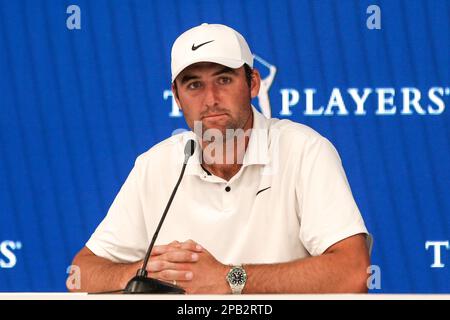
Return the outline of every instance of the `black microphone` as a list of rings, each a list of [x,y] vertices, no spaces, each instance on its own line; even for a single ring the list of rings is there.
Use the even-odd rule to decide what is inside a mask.
[[[157,294],[165,294],[169,293],[174,294],[182,294],[186,291],[180,287],[170,283],[147,277],[147,271],[146,269],[152,249],[172,202],[184,174],[188,160],[194,153],[196,143],[192,139],[187,142],[184,151],[185,157],[181,173],[164,211],[145,256],[142,267],[138,270],[136,276],[131,279],[126,286],[123,292],[127,294],[148,294],[152,293]]]

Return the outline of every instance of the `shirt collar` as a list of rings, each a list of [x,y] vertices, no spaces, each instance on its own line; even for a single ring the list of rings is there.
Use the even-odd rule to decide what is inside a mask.
[[[256,164],[264,165],[269,162],[269,158],[268,135],[268,119],[265,118],[265,116],[258,112],[252,104],[253,118],[253,125],[251,134],[245,155],[244,154],[243,165],[244,166]]]
[[[269,120],[263,115],[252,105],[253,119],[253,124],[251,133],[243,161],[243,167],[250,165],[265,165],[269,163],[269,151],[268,140],[269,142],[268,132]],[[194,139],[196,142],[196,147],[193,156],[189,159],[186,170],[186,175],[203,175],[204,171],[201,167],[201,146],[198,137],[191,131],[184,135],[183,136],[183,145],[185,145],[189,139]]]
[[[194,132],[190,131],[185,135],[183,135],[183,142],[184,146],[186,144],[188,140],[193,139],[196,143],[194,153],[190,158],[187,164],[186,170],[186,174],[189,175],[201,175],[203,170],[201,167],[201,157],[202,153],[201,150],[201,146],[198,138]]]

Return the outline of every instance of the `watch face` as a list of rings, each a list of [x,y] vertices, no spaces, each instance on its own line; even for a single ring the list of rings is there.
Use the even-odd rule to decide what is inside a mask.
[[[242,268],[234,267],[236,268],[232,268],[228,275],[228,281],[233,285],[241,285],[245,284],[247,277],[247,276],[245,272]]]

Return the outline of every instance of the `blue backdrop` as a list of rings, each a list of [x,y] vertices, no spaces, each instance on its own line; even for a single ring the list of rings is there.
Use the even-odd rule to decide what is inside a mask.
[[[170,47],[179,33],[203,22],[228,24],[241,32],[248,41],[253,52],[263,59],[254,64],[265,77],[269,74],[269,64],[277,68],[269,94],[273,117],[286,118],[311,126],[333,142],[340,154],[356,201],[375,240],[371,263],[379,267],[381,283],[370,292],[450,293],[450,175],[449,58],[450,2],[443,0],[387,1],[206,0],[200,1],[172,0],[18,1],[0,0],[0,291],[65,291],[66,270],[75,254],[84,244],[104,216],[139,154],[185,125],[183,118],[173,114],[171,98],[165,90],[170,89]],[[362,97],[364,92],[369,95],[358,109],[351,88]],[[427,241],[440,241],[442,245],[425,248]],[[378,10],[366,12],[370,5],[378,5]]]

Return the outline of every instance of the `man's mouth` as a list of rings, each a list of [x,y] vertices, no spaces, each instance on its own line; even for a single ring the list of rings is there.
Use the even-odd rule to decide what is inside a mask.
[[[204,116],[203,119],[211,119],[216,118],[227,115],[224,113],[218,113],[216,114],[212,114]]]

